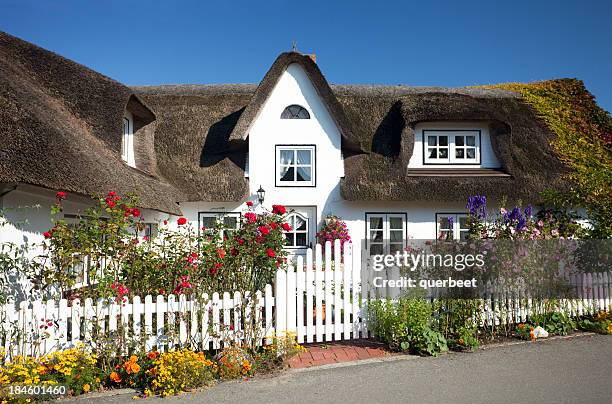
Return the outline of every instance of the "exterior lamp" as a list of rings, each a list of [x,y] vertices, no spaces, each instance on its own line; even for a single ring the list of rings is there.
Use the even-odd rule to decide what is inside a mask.
[[[265,191],[260,185],[259,189],[257,191],[257,195],[259,203],[259,204],[263,204],[265,197]]]

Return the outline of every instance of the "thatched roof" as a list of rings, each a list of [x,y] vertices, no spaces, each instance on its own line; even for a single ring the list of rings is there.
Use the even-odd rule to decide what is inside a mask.
[[[469,195],[483,194],[489,197],[532,200],[545,188],[563,189],[569,185],[562,177],[566,170],[549,144],[555,135],[517,93],[499,89],[345,85],[329,85],[310,57],[293,52],[280,54],[260,84],[212,85],[172,85],[129,88],[71,61],[5,34],[0,35],[0,169],[0,182],[22,182],[87,194],[105,192],[111,189],[121,192],[134,191],[140,195],[144,207],[174,212],[178,210],[174,201],[241,201],[248,195],[248,181],[244,176],[248,131],[284,70],[290,63],[299,63],[305,70],[340,129],[345,160],[345,177],[341,183],[342,196],[347,200],[464,201]],[[502,165],[499,170],[457,170],[442,176],[439,171],[407,169],[414,145],[414,125],[427,121],[484,121],[489,122],[493,148]],[[120,159],[121,117],[126,106],[136,115],[136,140],[137,170],[126,166]]]
[[[483,194],[489,197],[532,200],[546,187],[564,188],[568,184],[560,177],[566,170],[555,156],[549,143],[554,135],[535,115],[532,109],[514,92],[494,89],[384,86],[331,85],[331,90],[352,126],[350,139],[363,152],[345,151],[345,176],[341,184],[342,196],[349,200],[383,200],[464,201],[472,194]],[[185,193],[189,201],[239,201],[248,195],[248,182],[244,175],[244,160],[248,150],[230,147],[231,139],[262,85],[243,84],[239,85],[178,85],[135,88],[157,114],[155,147],[159,169],[164,176]],[[407,170],[414,144],[414,127],[418,122],[452,120],[490,121],[493,147],[502,165],[501,170],[456,170],[443,176],[431,170]]]
[[[248,182],[244,175],[246,148],[229,149],[229,137],[244,109],[251,99],[255,89],[255,85],[239,85],[176,85],[138,87],[134,88],[156,112],[157,120],[155,139],[155,147],[158,169],[171,183],[182,191],[186,201],[240,201],[248,196]]]
[[[564,189],[569,185],[562,177],[566,170],[553,151],[550,142],[554,135],[537,117],[533,110],[514,92],[494,89],[387,86],[331,86],[353,125],[361,147],[369,153],[350,156],[345,159],[345,178],[341,184],[342,196],[349,200],[465,201],[469,195],[480,194],[495,198],[521,199],[533,201],[544,188]],[[433,175],[430,171],[408,170],[407,166],[413,151],[415,136],[414,128],[417,123],[429,121],[462,121],[489,121],[493,148],[502,165],[499,176],[487,171],[461,171],[452,176]]]
[[[153,143],[155,115],[131,89],[88,68],[0,31],[0,183],[25,183],[87,195],[102,195],[112,190],[122,193],[132,192],[138,195],[142,207],[173,213],[181,212],[175,202],[181,199],[181,193],[156,173],[155,153],[140,153],[136,169],[127,166],[121,159],[122,118],[126,107],[135,115],[135,147],[145,152]]]
[[[311,57],[297,52],[287,52],[279,55],[259,84],[252,98],[241,115],[229,138],[230,144],[239,143],[247,139],[248,133],[253,123],[259,114],[265,102],[278,82],[281,76],[290,64],[299,64],[305,71],[339,129],[342,137],[342,147],[346,150],[360,151],[353,132],[353,126],[346,116],[343,109],[317,65]]]

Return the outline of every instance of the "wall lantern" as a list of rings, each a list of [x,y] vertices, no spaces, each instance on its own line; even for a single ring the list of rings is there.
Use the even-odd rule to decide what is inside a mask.
[[[259,204],[263,204],[265,197],[265,191],[260,185],[259,189],[257,191],[257,195],[259,203]]]

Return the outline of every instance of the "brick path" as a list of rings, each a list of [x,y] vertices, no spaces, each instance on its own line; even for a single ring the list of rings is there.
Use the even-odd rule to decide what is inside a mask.
[[[392,354],[382,344],[367,340],[355,340],[353,341],[340,341],[336,342],[311,344],[305,345],[306,351],[301,353],[289,360],[289,366],[292,368],[304,368],[328,364],[338,363],[386,356]]]

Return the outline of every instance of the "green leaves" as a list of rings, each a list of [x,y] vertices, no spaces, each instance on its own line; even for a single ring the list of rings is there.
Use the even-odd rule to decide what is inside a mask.
[[[552,145],[559,157],[571,170],[567,177],[574,185],[571,189],[560,193],[547,193],[543,195],[547,203],[561,205],[567,208],[584,207],[594,225],[589,237],[602,239],[612,237],[612,186],[612,144],[609,137],[612,132],[612,120],[607,112],[597,105],[594,98],[586,89],[582,81],[573,79],[564,79],[538,82],[528,84],[512,83],[490,86],[515,91],[521,94],[526,102],[532,106],[540,117],[556,135]]]

